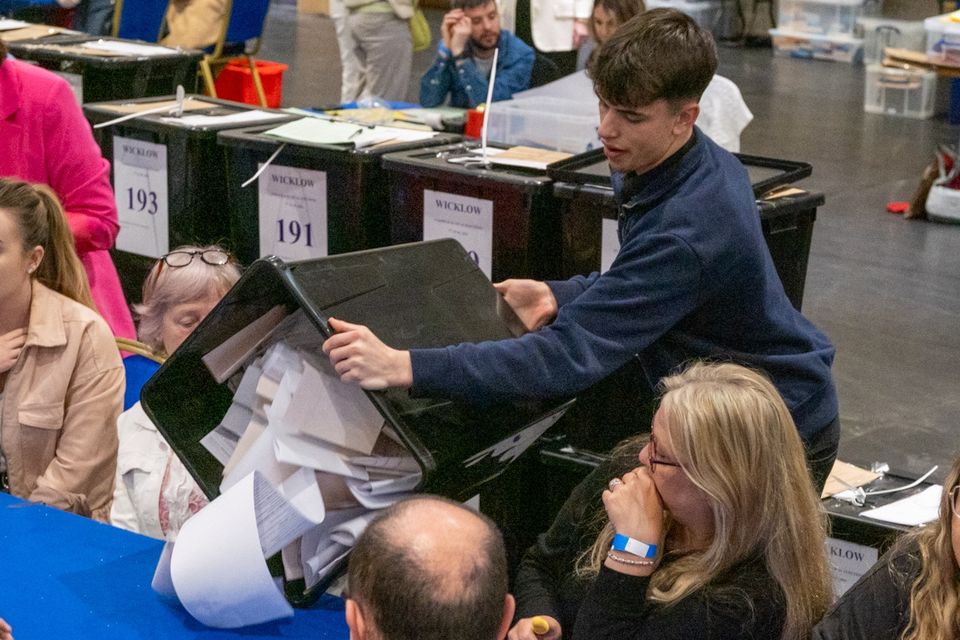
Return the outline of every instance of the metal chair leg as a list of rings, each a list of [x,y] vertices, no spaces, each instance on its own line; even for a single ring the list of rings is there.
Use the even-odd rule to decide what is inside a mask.
[[[210,96],[216,98],[217,96],[212,70],[208,59],[204,58],[200,63],[200,70],[203,77],[207,93]]]
[[[265,108],[268,106],[260,75],[255,60],[252,55],[246,55],[250,67],[259,103],[261,107]]]

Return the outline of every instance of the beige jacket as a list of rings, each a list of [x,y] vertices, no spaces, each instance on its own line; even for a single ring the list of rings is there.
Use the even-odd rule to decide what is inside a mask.
[[[104,320],[92,310],[57,293],[34,281],[27,340],[18,360],[8,375],[5,386],[0,441],[6,458],[11,494],[107,522],[112,498],[118,444],[115,424],[122,408],[124,383],[124,370],[114,339]]]
[[[160,42],[164,46],[201,49],[215,45],[220,35],[226,14],[227,6],[226,0],[173,0],[169,4],[165,17],[168,33]]]

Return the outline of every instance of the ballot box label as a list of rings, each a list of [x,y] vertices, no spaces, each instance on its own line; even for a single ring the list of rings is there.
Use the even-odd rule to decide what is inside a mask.
[[[157,259],[169,251],[169,234],[167,152],[165,145],[152,143],[120,136],[113,136],[114,160],[114,189],[120,227],[115,246],[120,250]]]
[[[275,255],[285,260],[301,260],[328,256],[328,242],[327,179],[326,172],[271,164],[263,171],[258,180],[260,256]]]
[[[601,252],[601,257],[600,272],[608,271],[619,251],[620,245],[618,235],[618,220],[602,219]]]
[[[450,238],[457,240],[466,250],[487,277],[491,277],[492,265],[493,221],[493,201],[431,190],[424,190],[424,213],[423,240]]]
[[[64,72],[54,71],[54,73],[67,81],[79,105],[83,105],[83,76],[80,74]]]
[[[878,561],[878,550],[872,547],[858,544],[836,538],[828,537],[825,543],[825,547],[832,576],[835,595],[838,597],[846,591]]]

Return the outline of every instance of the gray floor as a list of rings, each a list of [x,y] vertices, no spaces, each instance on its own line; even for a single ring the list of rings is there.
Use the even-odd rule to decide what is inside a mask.
[[[960,131],[942,118],[918,121],[865,114],[862,108],[864,68],[840,63],[774,58],[769,49],[722,48],[720,73],[736,81],[756,118],[743,135],[743,152],[810,162],[815,174],[803,186],[827,195],[815,224],[803,311],[828,334],[838,348],[834,369],[840,393],[843,434],[840,457],[858,463],[886,460],[894,470],[916,475],[939,463],[942,473],[960,447],[960,237],[960,227],[904,219],[884,212],[887,200],[908,200],[937,142],[956,141]],[[297,14],[292,4],[274,3],[268,23],[262,57],[292,65],[285,79],[285,105],[305,106],[331,104],[338,101],[340,69],[332,23],[322,16]],[[409,98],[416,98],[419,75],[430,65],[431,52],[416,54]],[[437,23],[440,13],[430,11],[431,22]]]

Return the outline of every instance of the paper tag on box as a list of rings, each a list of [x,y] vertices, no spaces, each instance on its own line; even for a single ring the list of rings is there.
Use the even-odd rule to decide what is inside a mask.
[[[424,190],[423,241],[450,238],[457,240],[466,250],[487,277],[491,278],[492,268],[493,220],[493,201],[431,190]]]
[[[259,176],[258,183],[260,257],[272,254],[286,260],[301,260],[328,256],[328,212],[326,172],[283,166],[272,164]]]
[[[167,183],[167,150],[165,145],[147,142],[120,136],[113,136],[114,160],[114,189],[120,227],[115,246],[120,250],[157,259],[169,251],[169,225]]]

